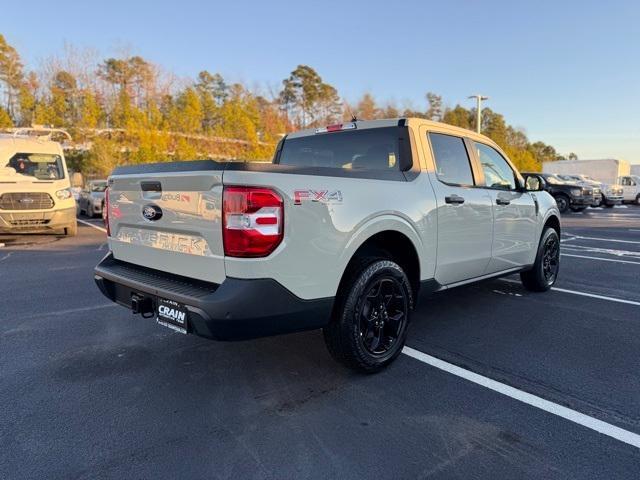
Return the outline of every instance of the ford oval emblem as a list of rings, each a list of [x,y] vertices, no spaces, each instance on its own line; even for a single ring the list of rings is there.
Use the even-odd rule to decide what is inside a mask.
[[[162,212],[161,208],[155,205],[147,205],[143,207],[142,214],[145,219],[150,221],[154,221],[159,220],[162,216]]]

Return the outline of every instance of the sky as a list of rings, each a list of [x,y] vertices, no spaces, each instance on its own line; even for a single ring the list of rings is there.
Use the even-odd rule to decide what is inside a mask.
[[[0,21],[0,32],[19,51],[28,68],[38,68],[49,56],[62,54],[65,44],[96,50],[101,58],[127,51],[158,64],[180,76],[194,78],[201,69],[220,73],[230,82],[275,89],[299,63],[311,66],[347,100],[354,101],[367,91],[379,101],[394,100],[401,106],[409,102],[416,108],[426,108],[425,92],[430,91],[441,94],[446,105],[474,106],[468,95],[479,93],[490,97],[486,105],[505,116],[508,123],[524,129],[531,140],[542,140],[563,153],[575,152],[581,158],[619,158],[640,164],[640,2],[634,1],[459,1],[455,0],[425,1],[332,1],[171,1],[121,0],[73,2],[32,0],[28,2],[5,2]]]

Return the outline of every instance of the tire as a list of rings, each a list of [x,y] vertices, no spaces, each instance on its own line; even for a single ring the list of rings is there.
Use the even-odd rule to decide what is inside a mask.
[[[65,227],[64,231],[64,235],[67,236],[72,237],[77,235],[78,227],[77,228],[77,223],[73,222],[75,223],[71,224],[67,227]]]
[[[359,263],[357,268],[353,269],[342,288],[343,292],[338,298],[330,323],[323,330],[324,338],[328,349],[333,358],[350,368],[365,373],[376,373],[392,363],[400,354],[405,342],[413,304],[413,296],[410,284],[406,274],[400,266],[394,262],[383,258],[368,258]]]
[[[566,195],[560,194],[555,197],[556,202],[560,213],[566,213],[569,208],[570,204],[570,200],[569,199]]]
[[[638,194],[635,199],[635,203],[636,205],[640,205],[640,194]]]
[[[560,263],[560,240],[557,231],[551,227],[547,227],[542,234],[533,268],[520,274],[521,280],[524,287],[528,290],[536,292],[541,292],[548,291],[556,281],[558,275]]]

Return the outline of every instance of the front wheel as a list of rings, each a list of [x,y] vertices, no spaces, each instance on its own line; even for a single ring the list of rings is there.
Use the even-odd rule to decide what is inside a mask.
[[[535,262],[532,269],[521,273],[520,275],[523,286],[528,290],[538,292],[543,292],[549,290],[556,283],[560,262],[560,240],[557,231],[551,227],[547,227],[544,231],[539,244]]]
[[[64,232],[65,236],[76,236],[78,227],[77,228],[77,223],[73,222],[75,223],[70,224],[69,226],[65,227]]]
[[[564,213],[568,210],[570,203],[569,198],[564,195],[559,195],[555,197],[556,202],[560,213]]]
[[[329,351],[334,358],[352,369],[367,373],[377,372],[393,362],[401,352],[405,342],[410,313],[413,307],[412,291],[407,276],[401,267],[393,261],[374,258],[371,262],[353,272],[348,279],[339,298],[331,322],[323,330],[325,341]]]

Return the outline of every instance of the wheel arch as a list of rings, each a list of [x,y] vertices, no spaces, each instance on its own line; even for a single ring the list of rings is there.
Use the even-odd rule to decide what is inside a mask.
[[[542,231],[543,231],[548,227],[554,228],[557,232],[559,237],[561,234],[561,226],[559,218],[554,214],[550,214],[546,220],[545,221]]]
[[[345,265],[338,287],[338,292],[344,291],[345,282],[349,281],[355,269],[360,268],[362,259],[370,257],[383,256],[395,262],[403,268],[409,280],[414,298],[414,302],[419,289],[421,269],[419,251],[414,242],[405,232],[392,229],[385,229],[373,233],[362,240],[351,254]]]

